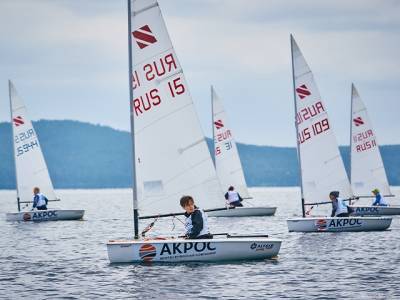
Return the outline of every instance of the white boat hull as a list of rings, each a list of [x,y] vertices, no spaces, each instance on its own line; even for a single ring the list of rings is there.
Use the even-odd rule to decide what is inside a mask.
[[[238,217],[259,216],[272,216],[274,215],[276,211],[276,207],[237,207],[233,209],[220,210],[218,211],[207,212],[208,217]]]
[[[392,218],[388,217],[354,217],[342,218],[336,217],[314,217],[312,218],[298,218],[288,219],[287,221],[289,232],[345,232],[368,231],[380,231],[385,230],[390,227]]]
[[[281,244],[281,240],[271,240],[267,238],[226,238],[222,239],[206,239],[192,240],[178,239],[156,240],[129,240],[109,241],[107,244],[108,255],[111,263],[130,263],[153,262],[166,262],[170,263],[185,262],[214,262],[238,260],[251,260],[272,258],[278,255]]]
[[[387,215],[400,215],[400,206],[348,206],[354,209],[354,211],[353,215],[359,216],[368,215],[378,216]]]
[[[6,213],[6,221],[48,221],[71,220],[77,220],[82,219],[85,211],[83,210],[69,210],[49,209],[51,210],[46,210],[38,211],[40,210],[33,211],[29,211],[14,213]]]

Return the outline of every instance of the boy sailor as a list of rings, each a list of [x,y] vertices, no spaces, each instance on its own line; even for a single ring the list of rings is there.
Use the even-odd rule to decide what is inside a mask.
[[[227,193],[225,193],[225,198],[229,204],[230,206],[237,207],[241,207],[244,205],[241,203],[243,200],[241,196],[240,196],[238,192],[235,191],[233,186],[230,186],[228,189]]]
[[[212,237],[208,229],[207,216],[204,211],[195,206],[194,199],[190,196],[183,196],[180,200],[180,204],[185,211],[185,218],[186,216],[185,225],[185,230],[186,228],[185,237],[187,239],[211,239]]]
[[[375,197],[375,201],[373,202],[372,206],[388,206],[387,202],[385,200],[381,195],[379,189],[375,188],[372,192],[373,193]]]
[[[329,197],[332,202],[332,210],[331,217],[349,217],[348,207],[347,206],[342,198],[339,198],[339,192],[337,191],[332,191],[329,195]]]
[[[47,210],[47,206],[48,200],[41,192],[40,194],[40,189],[37,187],[36,186],[33,190],[34,196],[33,201],[33,205],[32,209],[33,211],[36,207],[37,210]]]

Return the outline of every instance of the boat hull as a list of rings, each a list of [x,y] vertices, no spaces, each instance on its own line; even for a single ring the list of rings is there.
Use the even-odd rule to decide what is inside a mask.
[[[35,222],[48,221],[71,220],[77,220],[82,219],[85,211],[83,210],[58,210],[50,209],[52,210],[34,211],[29,211],[14,213],[6,213],[6,221],[27,221],[27,222],[31,221]]]
[[[359,216],[368,215],[378,216],[391,215],[400,215],[400,206],[348,206],[354,209],[353,215]]]
[[[351,217],[347,218],[331,217],[314,217],[312,218],[298,218],[288,219],[287,222],[289,232],[347,232],[370,231],[380,231],[385,230],[390,227],[392,218],[388,217]]]
[[[155,262],[177,263],[178,262],[214,262],[238,260],[251,260],[272,258],[278,255],[281,244],[281,240],[273,240],[266,238],[225,238],[223,239],[206,239],[192,240],[178,239],[156,240],[129,240],[109,241],[107,244],[108,255],[111,263],[132,263]]]
[[[208,217],[238,217],[259,216],[272,216],[274,215],[276,211],[276,207],[237,207],[233,209],[220,210],[218,211],[207,212]]]

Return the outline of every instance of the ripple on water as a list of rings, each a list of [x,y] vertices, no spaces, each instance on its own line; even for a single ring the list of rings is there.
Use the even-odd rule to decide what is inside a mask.
[[[391,231],[381,232],[317,234],[296,234],[287,232],[286,218],[298,212],[298,189],[252,189],[256,196],[268,200],[269,205],[278,206],[277,216],[265,218],[209,218],[210,226],[214,232],[251,233],[268,233],[283,240],[278,261],[266,261],[207,264],[194,263],[163,265],[109,265],[105,244],[108,239],[132,236],[131,199],[130,190],[59,191],[63,201],[59,203],[61,208],[82,208],[86,210],[86,220],[82,222],[14,223],[0,221],[3,235],[0,244],[0,298],[61,299],[206,299],[274,299],[278,298],[299,299],[317,298],[322,299],[344,298],[365,299],[399,299],[400,255],[400,218],[394,218]],[[176,233],[182,230],[180,223],[161,219],[156,224],[153,234],[169,232],[175,226]],[[13,210],[15,206],[13,193],[0,192],[5,204],[0,208],[2,213]]]

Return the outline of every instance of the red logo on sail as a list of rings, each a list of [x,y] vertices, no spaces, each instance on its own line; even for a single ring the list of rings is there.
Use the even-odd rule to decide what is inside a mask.
[[[219,129],[223,127],[224,127],[222,120],[218,119],[220,120],[216,120],[214,123],[217,129]]]
[[[301,98],[299,99],[303,99],[307,96],[311,95],[311,93],[308,89],[305,84],[301,85],[300,87],[296,88],[296,91],[298,95]]]
[[[19,126],[24,124],[24,120],[23,119],[21,116],[16,116],[18,117],[13,118],[14,125],[18,127]]]
[[[132,32],[133,37],[135,38],[136,42],[140,49],[142,49],[148,46],[157,42],[157,40],[153,33],[148,25],[145,25],[140,28]]]
[[[147,262],[148,261],[152,261],[153,259],[156,255],[156,247],[150,244],[145,244],[141,246],[139,250],[139,255],[142,260]]]
[[[364,122],[362,118],[360,117],[356,117],[358,118],[354,118],[353,121],[355,125],[355,126],[359,126],[364,124]]]

